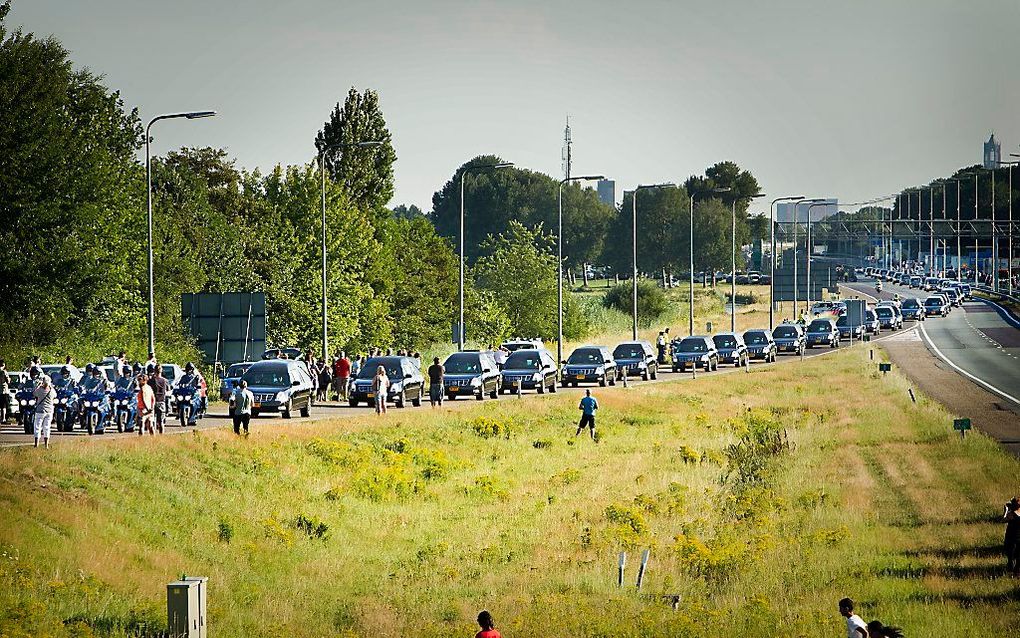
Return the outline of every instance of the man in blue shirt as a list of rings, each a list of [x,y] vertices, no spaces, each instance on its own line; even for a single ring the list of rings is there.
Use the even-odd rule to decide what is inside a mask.
[[[579,435],[585,427],[589,427],[592,440],[596,440],[595,433],[595,414],[598,408],[597,400],[591,396],[591,391],[586,389],[586,395],[580,400],[579,408],[582,412],[582,416],[579,423],[575,436]]]

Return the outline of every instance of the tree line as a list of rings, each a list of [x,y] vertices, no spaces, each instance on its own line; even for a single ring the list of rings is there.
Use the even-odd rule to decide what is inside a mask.
[[[473,168],[504,161],[493,154],[466,161],[434,195],[430,212],[402,204],[390,210],[396,154],[376,92],[353,89],[333,108],[313,141],[308,164],[276,167],[267,174],[243,169],[221,148],[182,148],[152,159],[156,331],[161,357],[179,360],[198,356],[180,316],[181,293],[247,291],[267,293],[267,340],[273,345],[314,346],[321,335],[321,170],[325,172],[328,327],[331,343],[356,351],[377,345],[420,349],[449,340],[458,305],[460,188],[464,176],[466,277],[465,292],[468,339],[481,345],[512,335],[550,337],[556,334],[556,223],[559,180],[520,168],[488,171]],[[120,94],[88,70],[78,70],[56,37],[40,38],[5,24],[11,3],[0,4],[0,142],[0,216],[9,245],[0,254],[0,356],[15,360],[34,352],[53,358],[66,352],[88,361],[125,347],[133,358],[145,357],[147,304],[145,168],[138,155],[145,136],[138,110],[126,108]],[[758,189],[749,173],[724,162],[679,188],[639,194],[639,268],[644,272],[681,269],[686,261],[687,189],[730,186],[738,205],[738,240],[754,235],[746,198]],[[570,184],[563,188],[565,268],[598,262],[629,273],[630,196],[619,209],[601,202],[593,190]],[[729,200],[705,198],[695,208],[695,249],[699,269],[729,266]],[[594,329],[591,303],[565,291],[565,334],[578,339]]]

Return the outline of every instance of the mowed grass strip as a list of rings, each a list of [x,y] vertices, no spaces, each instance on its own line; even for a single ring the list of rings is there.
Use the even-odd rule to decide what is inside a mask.
[[[7,636],[125,635],[165,625],[164,584],[184,573],[210,576],[210,629],[216,636],[470,636],[478,609],[491,609],[506,636],[833,636],[843,631],[834,603],[845,595],[859,600],[863,616],[903,626],[912,636],[951,634],[996,637],[1017,635],[1018,583],[1002,577],[1000,507],[1019,487],[1017,462],[977,432],[962,440],[951,429],[952,416],[925,398],[911,404],[905,380],[894,373],[883,377],[860,348],[810,360],[712,378],[594,390],[600,401],[599,442],[575,435],[577,393],[471,403],[454,410],[393,410],[388,416],[305,423],[258,419],[250,439],[237,439],[227,428],[156,440],[91,441],[48,450],[17,449],[0,452],[0,579],[0,634]],[[641,552],[650,548],[651,560],[642,591],[633,587]],[[615,586],[618,552],[628,551],[627,587]]]

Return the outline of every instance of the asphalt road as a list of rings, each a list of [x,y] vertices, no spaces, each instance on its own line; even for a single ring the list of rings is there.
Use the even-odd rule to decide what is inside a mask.
[[[372,408],[364,407],[352,408],[345,404],[334,402],[316,404],[310,417],[294,417],[290,422],[295,423],[325,419],[355,417],[371,413]],[[57,433],[54,428],[50,444],[61,444],[89,440],[106,440],[134,436],[138,433],[117,433],[108,429],[105,434],[91,437],[81,429],[70,433]],[[33,436],[24,434],[17,424],[0,425],[0,447],[32,445]],[[202,429],[228,426],[230,422],[224,403],[214,403],[205,418],[199,420],[197,428]],[[627,382],[632,386],[693,377],[691,373],[674,373],[668,368],[658,373],[658,380],[642,381],[632,378]],[[719,371],[705,373],[698,370],[697,377],[712,376],[735,373],[744,373],[744,369],[737,369],[732,366],[720,364]],[[751,363],[752,368],[767,365],[790,365],[799,361],[799,357],[791,354],[780,354],[776,364]],[[262,416],[253,420],[253,427],[264,427],[283,421],[280,416]],[[805,359],[829,354],[839,349],[815,348],[806,351]],[[194,430],[195,427],[184,428],[172,422],[168,422],[166,434],[178,434]],[[461,399],[452,402],[445,401],[444,406],[460,406],[478,403],[473,399]],[[572,388],[558,388],[558,392],[581,393],[585,387]],[[499,401],[518,400],[516,396],[507,394],[500,397]],[[533,400],[534,392],[525,395],[519,400]],[[427,397],[423,408],[408,407],[403,409],[427,409]],[[613,388],[598,388],[599,392],[613,391]],[[399,413],[399,409],[390,406],[390,412]],[[616,389],[622,388],[622,384],[618,382]]]
[[[919,332],[929,349],[959,374],[1011,404],[1015,408],[1020,408],[1020,324],[1003,309],[992,302],[976,298],[951,311],[946,318],[932,318],[920,323]],[[898,285],[884,284],[882,293],[876,293],[873,283],[858,283],[845,286],[868,296],[890,299],[897,293],[902,297],[924,298],[928,293]]]

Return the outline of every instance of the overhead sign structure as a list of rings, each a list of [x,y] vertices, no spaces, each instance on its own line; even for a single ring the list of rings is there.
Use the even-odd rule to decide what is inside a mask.
[[[195,339],[205,362],[227,364],[258,359],[266,349],[266,301],[264,293],[235,292],[231,293],[187,293],[181,295],[182,319],[189,332]]]

